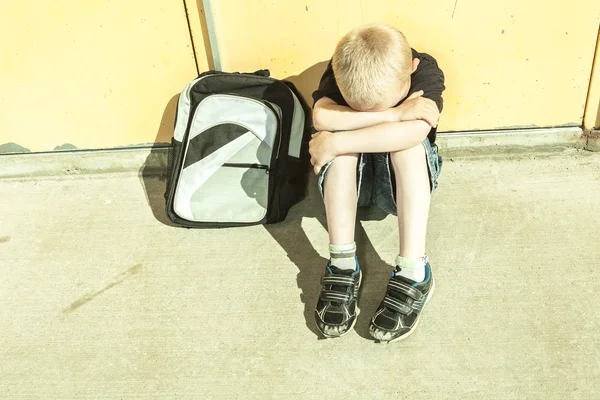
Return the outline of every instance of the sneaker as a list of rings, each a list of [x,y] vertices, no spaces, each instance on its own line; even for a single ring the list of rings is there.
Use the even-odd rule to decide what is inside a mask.
[[[319,330],[324,336],[329,338],[340,337],[348,333],[353,327],[356,322],[359,311],[357,304],[358,294],[362,276],[358,262],[356,260],[356,270],[341,270],[327,263],[326,273],[321,280],[322,287],[318,302],[315,311],[315,317],[317,326]]]
[[[396,267],[388,284],[387,292],[382,302],[372,318],[369,330],[370,334],[376,339],[385,342],[392,342],[404,339],[410,335],[417,327],[422,309],[432,296],[435,285],[431,270],[429,263],[425,264],[425,279],[421,282],[415,282],[399,275],[400,267]]]

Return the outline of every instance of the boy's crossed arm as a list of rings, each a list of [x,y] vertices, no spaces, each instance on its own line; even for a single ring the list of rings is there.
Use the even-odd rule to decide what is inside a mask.
[[[319,132],[314,135],[309,145],[309,149],[314,170],[317,175],[325,164],[341,154],[360,153],[394,152],[411,148],[422,142],[429,133],[432,127],[436,127],[439,117],[439,111],[436,105],[432,100],[422,97],[423,92],[419,91],[413,94],[399,106],[380,112],[359,112],[347,107],[338,105],[330,99],[324,97],[316,103],[313,114],[313,120],[315,127]],[[330,133],[336,129],[342,132]]]
[[[318,100],[315,104],[313,112],[313,121],[314,127],[318,131],[355,130],[387,122],[396,122],[421,119],[427,121],[431,126],[436,127],[439,117],[439,111],[434,101],[423,96],[423,90],[411,94],[401,105],[383,111],[373,112],[363,112],[357,111],[347,106],[339,105],[329,98],[325,97]]]

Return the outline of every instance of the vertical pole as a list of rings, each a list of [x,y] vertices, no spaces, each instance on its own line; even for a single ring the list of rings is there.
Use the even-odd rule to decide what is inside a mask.
[[[211,7],[211,0],[203,0],[203,4],[206,21],[207,31],[209,38],[212,56],[215,70],[222,71],[222,69],[217,39],[212,8]]]

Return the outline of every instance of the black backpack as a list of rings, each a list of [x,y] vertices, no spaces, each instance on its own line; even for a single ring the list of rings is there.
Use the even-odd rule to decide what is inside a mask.
[[[186,227],[225,227],[275,223],[284,220],[290,208],[304,197],[309,170],[308,143],[311,131],[310,109],[292,83],[271,78],[267,69],[250,74],[228,73],[211,71],[202,74],[183,89],[178,102],[166,197],[168,217],[176,224]]]

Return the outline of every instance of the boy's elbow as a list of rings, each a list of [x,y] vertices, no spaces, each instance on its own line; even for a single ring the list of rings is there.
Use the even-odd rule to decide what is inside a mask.
[[[428,136],[431,131],[431,129],[433,129],[431,125],[425,121],[421,120],[417,120],[413,122],[417,123],[416,124],[415,129],[417,136],[423,140]]]
[[[423,120],[412,120],[408,121],[404,121],[393,123],[403,127],[403,131],[407,134],[413,139],[410,140],[418,141],[419,143],[425,140],[433,128],[430,124]]]
[[[313,111],[313,127],[318,131],[322,131],[327,130],[326,124],[324,120],[323,119],[323,112],[322,108],[315,108]]]

